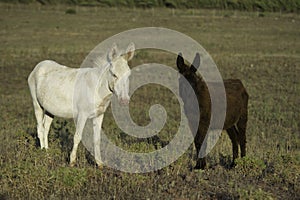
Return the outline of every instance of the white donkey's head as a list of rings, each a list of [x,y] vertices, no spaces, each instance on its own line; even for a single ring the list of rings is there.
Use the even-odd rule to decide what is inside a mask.
[[[128,61],[132,59],[134,55],[135,47],[134,43],[130,43],[126,51],[122,56],[118,49],[116,44],[114,44],[110,51],[108,53],[108,61],[110,65],[109,71],[112,77],[109,82],[109,89],[117,96],[120,103],[121,104],[128,104],[129,102],[129,77],[131,73],[130,69],[128,65]]]

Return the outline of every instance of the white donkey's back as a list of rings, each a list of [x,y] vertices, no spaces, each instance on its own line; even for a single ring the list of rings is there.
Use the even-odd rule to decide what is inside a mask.
[[[28,79],[28,82],[32,97],[34,102],[40,105],[45,110],[53,115],[60,117],[69,118],[73,117],[73,99],[75,83],[76,77],[80,69],[66,67],[53,61],[47,60],[39,63],[34,69],[31,73]]]

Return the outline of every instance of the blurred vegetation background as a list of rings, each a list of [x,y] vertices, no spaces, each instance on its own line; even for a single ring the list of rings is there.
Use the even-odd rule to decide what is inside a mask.
[[[22,3],[24,4],[39,3],[43,5],[48,5],[65,4],[69,5],[90,6],[122,7],[131,7],[148,8],[157,7],[180,8],[196,8],[194,9],[203,8],[215,9],[232,10],[253,11],[284,12],[295,12],[299,13],[300,9],[300,0],[0,0],[0,2],[13,3]]]

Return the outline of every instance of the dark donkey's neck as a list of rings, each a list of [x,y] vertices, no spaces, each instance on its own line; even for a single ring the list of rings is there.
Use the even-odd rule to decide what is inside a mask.
[[[198,75],[196,79],[193,80],[197,83],[192,83],[194,90],[197,96],[200,110],[203,114],[206,113],[210,112],[211,108],[211,105],[210,96],[206,82],[204,81],[202,77],[198,77]]]

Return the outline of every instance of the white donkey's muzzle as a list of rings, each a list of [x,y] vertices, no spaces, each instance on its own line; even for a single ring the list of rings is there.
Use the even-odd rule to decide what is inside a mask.
[[[124,106],[129,104],[130,99],[128,98],[120,98],[119,100],[119,104],[121,105],[125,105]]]

